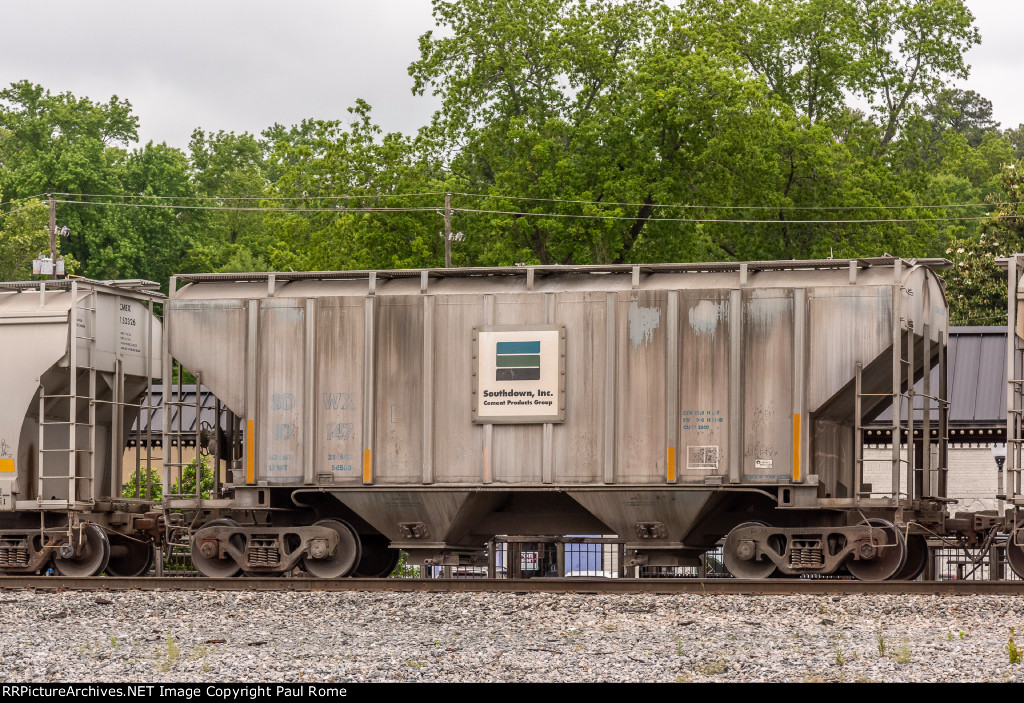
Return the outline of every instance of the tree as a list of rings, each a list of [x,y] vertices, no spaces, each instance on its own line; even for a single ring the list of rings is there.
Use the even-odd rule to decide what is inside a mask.
[[[1006,164],[1000,175],[1000,190],[990,198],[996,205],[990,218],[985,223],[976,237],[965,237],[953,240],[947,252],[953,263],[953,269],[947,276],[947,297],[952,324],[997,325],[1006,321],[1006,273],[995,264],[998,258],[1024,251],[1024,172],[1021,162]]]
[[[987,132],[998,131],[999,123],[992,120],[993,110],[991,101],[972,91],[951,88],[940,90],[933,96],[924,109],[924,113],[931,123],[936,134],[940,134],[948,129],[963,136],[971,147],[978,148]]]
[[[54,95],[40,86],[21,81],[0,92],[0,190],[13,199],[38,196],[45,193],[98,194],[117,194],[121,192],[119,182],[127,154],[124,148],[137,138],[137,120],[129,103],[114,96],[105,104],[65,93]],[[81,263],[83,275],[96,278],[114,277],[125,267],[138,264],[140,253],[128,242],[123,242],[124,224],[111,209],[98,206],[60,204],[57,209],[57,221],[70,229],[71,235],[63,248]],[[75,201],[78,197],[60,198]]]
[[[130,197],[109,199],[126,203],[127,207],[113,206],[107,216],[118,223],[118,252],[133,252],[136,258],[129,260],[123,255],[108,271],[110,277],[136,277],[149,279],[166,285],[171,275],[185,268],[192,270],[209,270],[199,240],[205,231],[205,220],[193,210],[173,208],[173,204],[190,204],[195,193],[188,162],[183,152],[167,145],[150,142],[143,147],[133,150],[126,156],[120,179],[120,191]],[[93,260],[93,270],[99,270],[101,260]]]
[[[863,23],[865,52],[862,60],[866,71],[859,88],[875,109],[884,129],[881,144],[884,148],[894,137],[917,101],[924,96],[938,92],[948,78],[966,78],[968,69],[963,57],[973,45],[980,43],[980,34],[973,24],[973,16],[961,0],[857,0],[868,21]]]
[[[445,187],[428,162],[421,158],[415,142],[400,134],[385,134],[372,122],[370,105],[360,100],[350,111],[354,119],[347,129],[337,122],[306,123],[301,141],[278,141],[268,163],[280,175],[269,192],[277,198],[267,207],[266,220],[276,245],[264,254],[272,264],[317,270],[438,266],[443,264],[443,240],[438,236],[444,225],[436,210],[444,198],[437,193]]]
[[[29,280],[32,270],[32,261],[40,252],[49,251],[49,237],[47,229],[48,209],[40,200],[31,199],[23,201],[3,204],[3,209],[0,209],[0,281]]]
[[[659,3],[586,2],[570,0],[519,0],[507,3],[470,0],[460,3],[435,3],[435,15],[448,31],[439,39],[428,33],[421,38],[421,58],[409,68],[417,91],[433,90],[444,104],[423,134],[473,196],[458,199],[457,219],[469,242],[459,247],[477,264],[634,262],[664,260],[748,259],[880,254],[889,250],[917,256],[939,248],[936,227],[898,222],[844,225],[830,220],[916,218],[914,184],[894,168],[881,145],[888,127],[845,106],[845,95],[865,83],[865,44],[839,41],[826,31],[828,21],[849,22],[859,6],[849,1],[733,2],[724,6],[692,0],[675,9]],[[865,207],[896,204],[909,208],[894,218],[863,210],[829,210],[843,206]]]
[[[1005,130],[1003,134],[1011,144],[1014,150],[1014,155],[1016,159],[1020,160],[1024,159],[1024,123],[1021,123],[1015,128]]]
[[[805,117],[810,124],[841,116],[847,107],[848,95],[857,89],[858,81],[857,63],[862,50],[859,6],[848,0],[770,0],[761,2],[752,0],[695,0],[681,5],[681,11],[691,18],[690,25],[695,28],[709,25],[714,28],[720,48],[736,51],[752,74],[763,79],[773,95]]]
[[[131,498],[147,498],[147,480],[150,484],[149,497],[156,501],[162,500],[162,474],[160,469],[150,469],[140,468],[135,471],[130,479],[122,487],[121,496]],[[194,496],[196,491],[196,466],[197,460],[194,459],[182,468],[180,486],[177,478],[172,482],[170,491],[172,495]],[[200,464],[201,497],[209,500],[213,488],[214,480],[213,470],[208,464],[204,456],[198,460]]]
[[[681,3],[680,10],[696,29],[709,23],[727,46],[738,52],[754,75],[763,77],[775,95],[814,122],[841,116],[850,106],[848,96],[859,95],[870,104],[872,117],[881,129],[877,146],[884,151],[927,98],[940,92],[951,78],[966,78],[968,68],[963,57],[981,39],[963,0],[725,0],[693,0]]]
[[[121,493],[122,497],[150,499],[156,501],[162,500],[162,474],[160,470],[153,468],[147,469],[143,467],[136,470],[129,479],[122,487]]]
[[[221,210],[196,211],[204,223],[202,244],[210,269],[222,271],[250,270],[250,266],[267,267],[262,255],[271,244],[270,235],[264,223],[264,213],[258,211],[269,184],[265,171],[270,142],[246,133],[238,134],[222,131],[215,134],[195,129],[190,143],[191,167],[198,194],[205,199],[196,203],[208,207],[225,208]]]

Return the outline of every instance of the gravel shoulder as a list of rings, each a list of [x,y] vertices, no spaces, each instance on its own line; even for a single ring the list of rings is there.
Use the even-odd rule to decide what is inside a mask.
[[[1024,601],[1006,597],[950,596],[796,596],[495,594],[95,592],[42,593],[11,591],[0,594],[5,625],[0,633],[0,667],[6,682],[303,682],[833,682],[1024,682],[1024,664],[1011,661],[1024,655]]]

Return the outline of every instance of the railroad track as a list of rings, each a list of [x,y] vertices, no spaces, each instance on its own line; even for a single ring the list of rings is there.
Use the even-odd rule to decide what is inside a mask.
[[[965,595],[1024,595],[1024,581],[882,581],[774,579],[752,581],[736,579],[555,579],[537,578],[516,580],[510,579],[324,579],[290,578],[116,577],[8,576],[0,578],[0,590],[75,591],[123,591],[128,590],[183,591],[402,592],[474,592],[634,594],[660,594],[693,593],[729,595],[853,594]]]

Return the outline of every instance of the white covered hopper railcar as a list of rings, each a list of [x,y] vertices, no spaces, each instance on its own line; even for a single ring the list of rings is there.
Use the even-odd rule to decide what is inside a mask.
[[[843,567],[864,580],[905,576],[924,565],[924,528],[942,529],[945,480],[945,383],[931,389],[925,370],[945,363],[947,313],[942,284],[927,262],[879,258],[855,260],[383,271],[181,275],[173,279],[166,317],[168,378],[172,357],[218,397],[230,419],[201,438],[230,468],[209,498],[182,495],[166,502],[167,510],[190,510],[192,554],[204,574],[280,573],[300,564],[319,577],[386,574],[399,547],[416,563],[455,564],[477,560],[488,538],[503,534],[614,534],[624,539],[632,564],[686,565],[728,533],[725,558],[734,575],[830,573]],[[892,431],[906,438],[914,379],[923,377],[929,401],[916,430],[931,443],[894,442],[891,485],[866,485],[861,476],[861,426],[896,400]]]
[[[103,572],[126,577],[147,572],[152,559],[154,538],[159,538],[159,514],[152,501],[121,499],[124,437],[144,406],[154,378],[159,377],[162,332],[151,306],[162,298],[157,284],[144,281],[96,281],[72,278],[67,280],[0,284],[0,386],[4,390],[0,408],[0,573],[36,573],[53,565],[64,575],[89,576]]]

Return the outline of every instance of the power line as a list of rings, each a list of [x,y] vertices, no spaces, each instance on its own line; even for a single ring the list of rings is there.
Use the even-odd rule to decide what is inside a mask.
[[[336,195],[269,196],[170,196],[122,194],[52,193],[56,195],[77,198],[110,198],[133,199],[177,200],[188,200],[245,201],[280,200],[334,200],[357,199],[399,198],[426,196],[444,196],[446,192],[423,192],[421,193],[392,194]]]
[[[666,204],[581,200],[457,192],[428,191],[424,192],[399,194],[394,193],[351,195],[252,196],[170,196],[123,194],[52,193],[56,195],[77,198],[107,198],[194,201],[252,201],[339,200],[394,198],[435,197],[450,195],[482,199],[595,205],[603,207],[648,207],[658,209],[750,210],[806,210],[829,211],[856,210],[892,210],[997,207],[1016,204],[1010,202],[970,203],[882,205],[803,206],[793,205],[722,205],[700,204]]]
[[[888,205],[814,206],[779,205],[743,206],[688,204],[662,204],[559,199],[465,193],[453,193],[453,195],[501,200],[511,200],[576,204],[589,204],[605,206],[700,209],[749,210],[863,210],[916,209],[932,209],[1000,206],[1014,204],[1005,202],[920,205],[916,204],[898,205]]]
[[[869,224],[948,221],[985,220],[994,217],[1002,219],[1015,219],[1024,218],[1024,215],[987,215],[983,216],[964,216],[921,218],[853,219],[824,220],[820,219],[807,220],[751,219],[683,218],[645,218],[647,222],[680,222],[703,223],[754,224]],[[641,218],[634,216],[618,216],[551,213],[536,213],[509,211],[467,209],[463,208],[457,209],[453,208],[453,212],[507,215],[529,217],[624,220],[634,221]]]
[[[270,208],[229,206],[161,204],[141,203],[123,203],[54,199],[54,203],[94,206],[115,207],[150,208],[181,210],[203,210],[270,213],[271,212],[345,213],[394,212],[436,212],[439,208],[433,207],[349,208],[334,207],[330,208],[292,208],[274,207]]]
[[[30,208],[34,206],[33,204],[29,204],[6,212],[0,212],[0,217],[5,217],[13,214]]]
[[[640,218],[633,216],[621,216],[590,214],[547,213],[459,208],[451,208],[452,213],[492,214],[525,217],[558,218],[624,221],[643,219],[651,223],[660,222],[742,224],[870,224],[985,220],[994,217],[998,219],[1022,219],[1024,215],[1000,215],[904,218],[781,220],[777,219],[705,218],[666,218],[662,217]],[[321,208],[248,207],[230,206],[192,205],[138,203],[123,203],[71,200],[55,200],[56,203],[108,207],[157,208],[179,210],[203,210],[245,212],[346,213],[425,212],[441,213],[437,207]]]
[[[39,194],[13,199],[0,203],[0,207],[1,207],[21,202],[28,200],[35,199],[43,198],[48,194],[44,193],[41,193]]]

